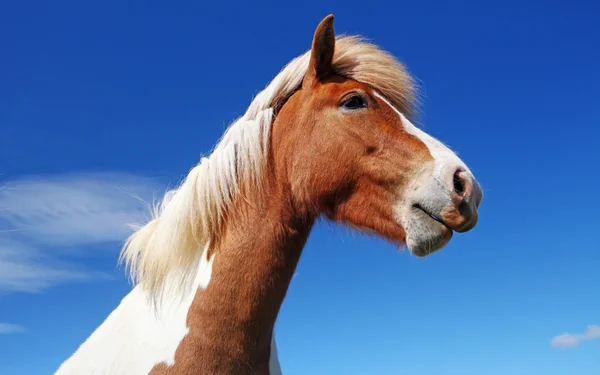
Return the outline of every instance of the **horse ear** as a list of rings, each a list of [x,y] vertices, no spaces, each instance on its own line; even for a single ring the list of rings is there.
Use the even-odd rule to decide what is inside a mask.
[[[335,37],[333,25],[334,16],[330,14],[321,21],[316,30],[313,39],[309,66],[303,81],[303,86],[307,87],[313,83],[315,79],[322,79],[332,73],[332,64],[335,46]]]

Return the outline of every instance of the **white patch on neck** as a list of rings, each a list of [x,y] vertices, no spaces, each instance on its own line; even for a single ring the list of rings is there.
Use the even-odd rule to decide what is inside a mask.
[[[282,375],[282,372],[278,358],[277,347],[275,339],[275,333],[273,333],[271,343],[271,350],[269,363],[269,367],[270,375]]]
[[[60,375],[97,375],[147,375],[156,364],[163,363],[171,367],[175,362],[175,351],[189,331],[186,322],[189,309],[199,288],[205,289],[210,282],[215,254],[209,259],[202,256],[193,285],[188,286],[188,291],[183,298],[166,294],[157,314],[150,304],[148,297],[138,284],[122,301],[119,305],[67,361],[62,364],[55,374]]]
[[[120,304],[67,361],[60,366],[55,375],[147,375],[155,365],[162,363],[172,367],[175,363],[175,353],[182,340],[189,332],[186,322],[188,313],[198,288],[207,289],[211,278],[212,268],[216,253],[209,259],[204,255],[200,262],[194,284],[183,300],[178,297],[163,301],[160,315],[155,314],[148,302],[148,297],[138,285],[124,298]],[[269,366],[272,375],[282,375],[278,357],[274,335],[272,339]]]
[[[199,288],[206,289],[210,282],[212,274],[212,268],[215,257],[214,253],[210,259],[208,259],[208,248],[205,250],[200,262],[197,278],[196,281]]]

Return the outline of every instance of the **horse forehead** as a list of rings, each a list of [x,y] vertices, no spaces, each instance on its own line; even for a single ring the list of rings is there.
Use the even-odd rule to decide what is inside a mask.
[[[366,84],[346,77],[340,76],[331,76],[316,86],[316,90],[313,91],[313,94],[318,96],[325,97],[330,97],[333,99],[337,100],[339,96],[350,90],[355,89],[359,89],[366,92],[372,96],[373,92],[370,87]]]

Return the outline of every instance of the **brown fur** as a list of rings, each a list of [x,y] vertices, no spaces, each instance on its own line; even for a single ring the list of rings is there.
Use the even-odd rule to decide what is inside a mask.
[[[187,317],[189,332],[176,350],[174,366],[156,365],[150,374],[268,374],[270,347],[274,324],[306,240],[316,219],[323,214],[331,219],[377,233],[394,242],[404,242],[405,233],[393,216],[392,205],[401,198],[404,189],[420,166],[432,159],[426,147],[416,138],[404,131],[399,118],[390,107],[377,99],[367,85],[335,74],[331,69],[334,44],[332,18],[326,18],[317,29],[313,43],[311,63],[301,89],[291,96],[281,108],[273,125],[268,159],[262,189],[246,189],[243,199],[238,200],[219,241],[211,250],[215,255],[211,280],[206,290],[198,290]],[[339,110],[339,102],[351,92],[361,92],[368,100],[369,108],[353,112]]]

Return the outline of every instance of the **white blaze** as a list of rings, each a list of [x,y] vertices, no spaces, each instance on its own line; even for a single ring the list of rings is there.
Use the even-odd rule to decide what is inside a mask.
[[[397,113],[401,120],[405,131],[410,134],[416,137],[425,144],[433,158],[435,163],[433,177],[443,183],[443,177],[449,168],[457,169],[461,169],[471,173],[465,163],[449,148],[441,142],[420,129],[414,125],[400,112],[383,97],[376,92],[375,95],[389,106]]]

